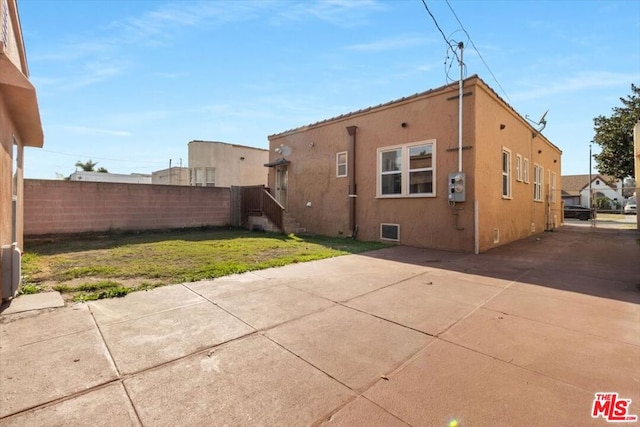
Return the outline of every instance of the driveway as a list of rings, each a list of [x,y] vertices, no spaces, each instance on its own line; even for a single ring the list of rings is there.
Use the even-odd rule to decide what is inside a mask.
[[[619,399],[629,399],[624,416],[640,415],[640,248],[637,231],[564,227],[559,231],[536,236],[478,255],[400,247],[259,271],[221,279],[176,285],[132,294],[122,298],[0,316],[0,424],[6,426],[89,425],[199,426],[203,425],[326,426],[572,426],[607,425],[605,418],[621,415],[607,410],[604,397],[592,418],[595,393],[614,391]]]

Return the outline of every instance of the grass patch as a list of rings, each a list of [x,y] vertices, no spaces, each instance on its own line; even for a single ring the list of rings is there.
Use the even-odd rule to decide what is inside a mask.
[[[54,289],[80,300],[88,300],[122,296],[131,291],[150,289],[163,285],[208,279],[267,268],[378,249],[387,246],[379,242],[362,242],[346,238],[334,238],[319,236],[301,236],[264,233],[259,234],[244,230],[192,230],[182,232],[160,233],[143,233],[135,235],[111,235],[98,239],[50,242],[27,246],[23,264],[23,271],[28,272],[30,281],[49,289]]]
[[[36,294],[42,291],[41,287],[35,284],[31,283],[25,283],[23,284],[22,284],[19,290],[18,295]]]

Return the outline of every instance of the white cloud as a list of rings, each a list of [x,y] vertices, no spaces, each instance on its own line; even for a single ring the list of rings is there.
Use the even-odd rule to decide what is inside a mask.
[[[375,52],[401,49],[414,46],[426,44],[430,41],[427,38],[413,35],[406,35],[408,36],[403,36],[377,40],[367,43],[345,46],[344,49],[348,50],[368,52]]]
[[[102,135],[120,137],[128,137],[132,135],[130,132],[126,131],[116,130],[112,130],[96,128],[79,126],[61,126],[65,130],[76,134],[85,135]]]
[[[528,84],[529,88],[511,94],[511,99],[515,101],[525,101],[584,90],[602,88],[613,87],[623,85],[629,85],[640,78],[639,74],[625,74],[602,71],[584,72],[579,73],[574,76],[563,79],[558,79],[554,81],[547,81],[542,83]]]

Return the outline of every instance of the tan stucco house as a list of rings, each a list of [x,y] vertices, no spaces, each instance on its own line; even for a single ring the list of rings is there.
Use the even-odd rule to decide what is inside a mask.
[[[23,163],[24,147],[42,147],[44,139],[35,89],[28,79],[29,74],[16,0],[0,0],[0,38],[0,142],[2,149],[0,157],[0,296],[2,300],[13,298],[20,280],[20,260],[23,243]]]
[[[480,77],[472,76],[463,82],[462,142],[458,138],[459,87],[457,83],[270,136],[269,181],[272,194],[295,220],[311,234],[356,236],[359,240],[382,240],[406,245],[477,253],[554,228],[561,222],[560,176],[562,152],[502,99]]]
[[[252,147],[216,141],[209,141],[193,140],[188,143],[188,166],[190,174],[190,185],[197,186],[211,186],[220,187],[266,185],[267,181],[267,173],[263,165],[268,161],[268,150]]]

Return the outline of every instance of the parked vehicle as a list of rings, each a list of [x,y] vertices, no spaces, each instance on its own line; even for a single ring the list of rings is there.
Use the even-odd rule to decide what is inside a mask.
[[[593,218],[593,212],[591,209],[587,208],[577,205],[565,205],[564,210],[564,218],[575,218],[584,221],[586,221]]]
[[[626,204],[624,208],[624,213],[627,214],[637,214],[637,203],[635,199],[631,200],[629,200]]]

